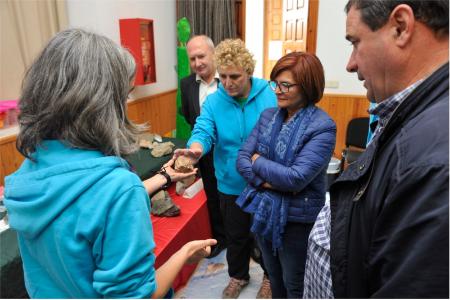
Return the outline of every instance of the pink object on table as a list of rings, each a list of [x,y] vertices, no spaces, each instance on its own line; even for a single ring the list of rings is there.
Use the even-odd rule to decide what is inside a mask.
[[[4,101],[0,101],[0,128],[5,128],[9,126],[12,126],[17,124],[18,109],[18,101],[16,100],[2,100]]]
[[[4,193],[4,187],[2,186],[0,186],[0,197],[2,197]]]
[[[0,100],[0,108],[3,107],[10,109],[16,109],[18,105],[18,100]]]

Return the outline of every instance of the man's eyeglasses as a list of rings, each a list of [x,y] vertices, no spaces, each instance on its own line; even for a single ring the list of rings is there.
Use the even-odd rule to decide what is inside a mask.
[[[277,86],[281,92],[282,93],[288,93],[291,87],[299,85],[300,84],[293,84],[285,82],[269,81],[268,81],[270,88],[274,91],[276,91]]]

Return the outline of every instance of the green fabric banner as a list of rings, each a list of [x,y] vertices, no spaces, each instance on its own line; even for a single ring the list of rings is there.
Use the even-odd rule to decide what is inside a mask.
[[[178,77],[177,102],[176,127],[176,131],[175,138],[186,139],[190,138],[191,132],[190,126],[187,122],[181,112],[181,101],[180,80],[190,74],[189,61],[186,48],[186,44],[189,38],[190,34],[190,24],[186,17],[180,19],[177,23],[177,33],[179,44],[177,48],[177,61],[178,65],[177,69]]]

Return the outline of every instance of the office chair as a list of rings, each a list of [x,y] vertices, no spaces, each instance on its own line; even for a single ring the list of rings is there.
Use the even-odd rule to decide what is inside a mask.
[[[346,134],[345,148],[342,153],[341,168],[341,172],[350,164],[356,161],[366,148],[367,137],[369,128],[369,117],[361,117],[352,119],[348,124]]]

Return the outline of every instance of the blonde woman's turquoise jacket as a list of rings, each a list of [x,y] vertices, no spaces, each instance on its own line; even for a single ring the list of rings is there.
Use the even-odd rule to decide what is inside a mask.
[[[270,88],[267,81],[259,78],[251,77],[251,89],[246,103],[242,106],[232,97],[227,94],[222,84],[219,84],[218,90],[214,93],[209,95],[202,106],[200,115],[197,119],[190,138],[187,144],[188,148],[192,143],[197,142],[201,144],[203,149],[203,154],[208,153],[214,145],[214,159],[215,175],[217,179],[218,189],[221,193],[232,195],[238,195],[242,192],[246,185],[246,181],[238,172],[236,168],[236,163],[238,151],[246,140],[259,118],[261,113],[267,108],[272,107],[276,107],[276,97],[274,92]]]

